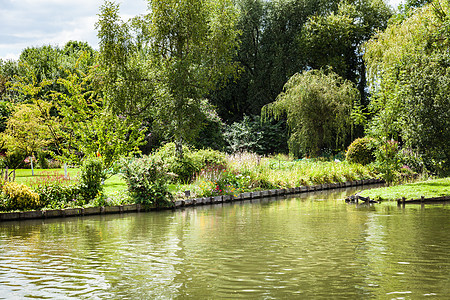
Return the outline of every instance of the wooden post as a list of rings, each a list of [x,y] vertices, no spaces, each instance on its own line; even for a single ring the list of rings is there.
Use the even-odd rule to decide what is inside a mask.
[[[33,162],[33,158],[31,155],[30,159],[32,174],[33,177],[34,175],[34,171]]]
[[[422,195],[420,200],[421,202],[421,208],[424,208],[424,203],[425,197],[423,196]]]
[[[67,163],[64,163],[64,170],[65,178],[67,179],[68,178],[67,169]]]
[[[406,198],[404,197],[402,197],[402,205],[403,209],[405,206],[405,202]]]

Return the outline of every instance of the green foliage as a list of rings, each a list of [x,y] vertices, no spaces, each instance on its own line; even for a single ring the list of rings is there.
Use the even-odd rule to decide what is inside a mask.
[[[352,126],[351,111],[353,104],[359,100],[360,95],[353,83],[340,77],[331,71],[326,72],[322,70],[311,70],[292,76],[286,84],[282,93],[277,97],[276,101],[264,107],[262,113],[265,118],[273,116],[278,120],[285,116],[291,133],[289,140],[289,149],[291,153],[297,156],[305,155],[316,156],[324,149],[344,149],[348,137],[351,133]]]
[[[46,152],[42,151],[38,151],[37,156],[38,165],[40,169],[49,169],[49,162],[46,156]]]
[[[372,87],[373,95],[370,106],[373,116],[367,130],[370,135],[382,139],[391,139],[402,140],[406,147],[422,155],[426,168],[435,173],[442,175],[450,173],[450,134],[447,130],[450,126],[450,101],[448,95],[450,91],[450,56],[448,52],[449,28],[450,21],[449,17],[450,9],[448,2],[436,0],[419,8],[409,11],[408,15],[403,19],[393,21],[384,32],[380,33],[365,45],[365,55]]]
[[[4,132],[6,130],[7,126],[7,122],[9,118],[13,111],[11,103],[6,101],[0,101],[0,133]]]
[[[161,161],[164,165],[164,169],[169,173],[176,175],[173,179],[174,181],[183,182],[183,183],[191,181],[196,173],[208,166],[222,166],[226,164],[225,156],[218,151],[209,149],[195,150],[191,150],[188,146],[183,146],[183,156],[181,159],[177,154],[175,143],[168,143],[157,150],[153,155],[154,159]]]
[[[366,165],[375,161],[375,157],[374,140],[368,137],[360,138],[353,141],[349,146],[346,153],[346,160],[350,163],[358,163],[364,165]]]
[[[55,171],[41,171],[38,175],[27,179],[26,184],[32,188],[39,195],[42,207],[54,209],[67,207],[84,204],[82,188],[77,180],[74,180],[69,177],[65,177],[61,172]]]
[[[37,186],[34,191],[39,195],[43,207],[48,208],[55,209],[59,209],[67,207],[73,205],[79,205],[83,204],[84,200],[82,194],[84,194],[83,187],[78,184],[79,183],[62,184],[59,182],[53,181],[53,182]]]
[[[399,145],[397,141],[391,140],[386,141],[378,141],[376,147],[375,155],[376,159],[374,166],[375,171],[378,172],[388,185],[392,184],[396,180],[401,167],[401,158],[399,150]]]
[[[127,161],[123,161],[122,175],[127,184],[128,190],[135,202],[148,206],[157,205],[155,206],[162,207],[169,206],[172,195],[168,190],[167,181],[168,183],[168,176],[163,167],[162,162],[157,159],[146,156],[138,158]]]
[[[102,181],[105,178],[104,167],[102,160],[98,158],[94,157],[87,157],[83,162],[81,168],[80,181],[81,189],[84,199],[88,202],[96,197],[103,189],[102,185]]]
[[[245,116],[241,122],[236,122],[226,127],[224,135],[228,145],[227,150],[232,153],[248,151],[249,152],[254,152],[262,155],[276,152],[281,153],[287,153],[287,142],[288,136],[286,127],[283,121],[275,122],[271,120],[263,123],[259,115],[251,117]]]
[[[6,130],[0,134],[0,139],[3,144],[2,148],[6,149],[7,153],[17,152],[23,154],[26,156],[31,155],[38,150],[49,144],[50,140],[48,128],[44,125],[44,121],[41,113],[39,109],[36,105],[26,104],[22,104],[18,106],[8,120]],[[10,165],[9,168],[14,167]]]
[[[14,182],[6,182],[2,184],[2,192],[7,198],[7,200],[4,199],[4,208],[7,210],[31,210],[40,208],[42,205],[38,194],[32,191],[28,186]]]
[[[237,14],[232,2],[228,0],[213,1],[209,0],[172,0],[166,1],[148,0],[149,12],[146,16],[134,18],[128,24],[121,21],[118,14],[118,6],[108,1],[101,8],[100,19],[96,26],[99,30],[101,67],[104,73],[104,91],[109,105],[121,113],[140,115],[147,113],[152,116],[155,126],[162,128],[177,142],[178,156],[183,156],[181,144],[185,141],[191,141],[198,133],[204,122],[202,103],[207,93],[236,71],[236,64],[231,60],[237,48],[236,39],[238,32],[234,27]]]
[[[226,170],[224,166],[214,166],[210,165],[197,174],[194,186],[195,186],[194,190],[196,197],[207,197],[219,195],[235,195],[247,191],[251,185],[251,181],[250,176]]]
[[[15,150],[17,151],[8,151],[6,155],[1,157],[1,167],[2,169],[7,167],[11,170],[17,169],[25,166],[24,160],[25,160],[27,156],[26,153],[19,151]]]
[[[287,80],[296,73],[305,70],[324,68],[331,65],[334,71],[342,77],[355,83],[362,96],[362,105],[366,105],[366,88],[365,67],[359,46],[376,32],[385,28],[392,13],[386,1],[376,0],[348,1],[334,0],[330,1],[318,0],[308,0],[304,1],[292,0],[272,1],[256,0],[240,0],[235,2],[240,10],[238,29],[243,33],[239,36],[241,44],[236,59],[241,65],[243,69],[238,80],[230,82],[225,88],[212,94],[209,98],[217,107],[220,116],[228,123],[240,120],[245,115],[259,114],[262,107],[273,101],[282,90]]]
[[[60,118],[58,124],[53,127],[53,131],[61,138],[59,147],[62,153],[58,156],[61,160],[79,162],[81,153],[85,156],[99,156],[106,168],[110,168],[118,158],[124,155],[131,155],[138,150],[138,146],[142,144],[144,131],[139,121],[128,117],[117,115],[108,111],[101,96],[95,92],[95,83],[99,75],[96,69],[92,69],[86,74],[80,71],[69,73],[66,79],[61,79],[57,81],[66,88],[69,93],[53,93]]]

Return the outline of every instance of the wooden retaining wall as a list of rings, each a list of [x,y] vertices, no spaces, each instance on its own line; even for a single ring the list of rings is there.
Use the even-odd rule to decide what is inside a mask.
[[[249,192],[243,193],[236,195],[228,195],[187,199],[174,201],[172,207],[163,208],[153,207],[148,208],[145,210],[174,209],[191,206],[217,204],[236,201],[256,199],[289,195],[311,192],[316,191],[327,190],[381,183],[385,182],[380,179],[369,179],[365,180],[361,180],[348,182],[324,184],[283,189]],[[102,207],[75,208],[71,208],[52,210],[44,210],[17,212],[12,212],[0,213],[0,221],[11,221],[35,219],[55,218],[94,215],[136,212],[145,211],[144,206],[136,203],[131,205],[126,205]]]
[[[430,198],[426,198],[423,196],[419,199],[413,199],[407,200],[404,196],[402,199],[398,199],[397,201],[397,205],[400,206],[404,206],[407,204],[422,204],[420,205],[429,204],[434,204],[445,203],[450,201],[450,196],[434,197]]]

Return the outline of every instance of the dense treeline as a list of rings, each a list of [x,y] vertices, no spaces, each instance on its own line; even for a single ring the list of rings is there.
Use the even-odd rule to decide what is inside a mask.
[[[101,49],[97,51],[84,42],[70,41],[62,48],[50,46],[32,47],[23,50],[18,61],[0,61],[0,124],[2,153],[9,168],[18,168],[28,156],[52,157],[68,163],[77,163],[86,156],[98,156],[110,168],[119,157],[140,151],[148,153],[168,141],[176,142],[177,155],[183,157],[183,145],[189,144],[198,148],[212,148],[231,152],[247,150],[261,154],[288,152],[298,157],[334,154],[344,151],[355,138],[368,135],[380,173],[404,165],[420,172],[425,170],[447,175],[450,169],[448,78],[448,14],[450,10],[446,1],[410,1],[396,14],[381,0],[337,1],[310,0],[164,1],[149,1],[149,13],[124,22],[119,16],[119,6],[108,0],[101,6],[97,26]]]

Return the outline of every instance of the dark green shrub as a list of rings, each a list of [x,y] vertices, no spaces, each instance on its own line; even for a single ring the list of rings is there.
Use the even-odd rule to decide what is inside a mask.
[[[94,157],[91,157],[84,160],[81,169],[80,184],[81,190],[83,197],[86,201],[86,203],[95,198],[99,192],[103,191],[102,183],[102,179],[104,179],[104,169],[102,161],[98,158]]]
[[[255,116],[251,117],[245,116],[240,122],[235,122],[225,128],[224,136],[227,143],[227,151],[231,153],[240,152],[253,152],[262,155],[277,153],[288,153],[288,133],[284,121],[271,121],[261,122],[261,116]]]
[[[122,175],[127,184],[128,190],[131,196],[135,201],[135,202],[146,206],[155,205],[160,207],[169,205],[173,195],[168,190],[167,181],[168,183],[168,176],[164,169],[161,160],[146,156],[141,158],[137,158],[130,161],[123,161]]]
[[[49,163],[46,157],[46,153],[42,151],[39,151],[37,154],[38,166],[39,168],[44,169],[49,169]]]
[[[364,138],[359,138],[353,141],[348,148],[346,154],[346,160],[351,163],[358,163],[364,165],[366,165],[375,161],[375,147],[373,146],[374,140],[368,137],[362,137]]]

